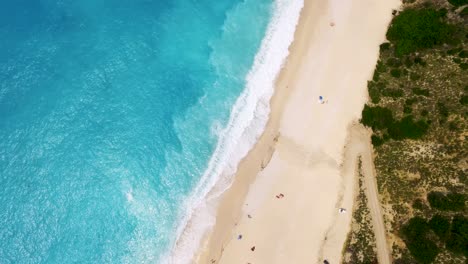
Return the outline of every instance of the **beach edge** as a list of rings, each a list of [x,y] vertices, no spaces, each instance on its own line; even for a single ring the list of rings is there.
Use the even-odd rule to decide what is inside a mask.
[[[216,222],[211,232],[206,235],[194,261],[198,263],[219,263],[224,251],[229,243],[236,235],[236,228],[244,218],[245,204],[254,183],[262,172],[269,164],[275,152],[281,132],[282,119],[290,101],[292,94],[298,92],[297,86],[301,85],[301,81],[298,75],[304,74],[304,68],[309,58],[305,54],[309,53],[310,46],[314,39],[310,37],[310,31],[317,31],[317,27],[325,23],[332,28],[334,24],[327,15],[331,10],[332,1],[325,3],[313,3],[309,1],[305,1],[294,36],[294,40],[289,49],[289,55],[277,79],[274,94],[270,102],[270,117],[262,135],[254,146],[239,164],[238,169],[231,187],[223,193],[216,210]],[[391,11],[399,6],[399,1],[393,1],[380,8],[388,14],[381,23],[379,31],[374,33],[383,43],[386,30],[391,18]],[[365,85],[361,85],[358,99],[353,104],[355,109],[353,119],[347,118],[344,123],[348,126],[358,118],[367,98],[367,89]],[[348,131],[341,131],[338,139],[340,148],[338,153],[334,153],[341,165]],[[370,78],[378,57],[378,45],[373,44],[374,49],[369,52],[373,65],[364,73],[366,80]],[[333,247],[339,247],[340,254],[349,229],[350,217],[347,217],[348,226],[341,231],[342,241]],[[352,207],[354,188],[354,184],[348,184],[347,199],[346,203]],[[322,230],[323,236],[316,238],[322,246],[327,229]],[[226,259],[230,262],[229,256],[222,258],[221,264]],[[334,222],[327,221],[327,227],[331,226]],[[316,103],[314,99],[310,98],[309,103]],[[329,195],[332,196],[339,196],[340,192]],[[317,248],[317,256],[321,250]]]

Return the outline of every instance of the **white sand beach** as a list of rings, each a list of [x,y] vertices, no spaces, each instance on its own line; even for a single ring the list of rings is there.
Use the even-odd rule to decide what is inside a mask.
[[[385,41],[385,33],[392,17],[392,10],[399,8],[399,0],[332,0],[326,1],[306,0],[286,64],[278,77],[276,90],[271,102],[271,115],[264,134],[240,165],[232,186],[222,197],[218,208],[215,227],[201,248],[197,258],[197,263],[250,263],[254,264],[269,263],[321,263],[325,258],[331,263],[340,263],[344,243],[350,227],[356,173],[348,173],[343,169],[344,151],[348,137],[349,126],[360,118],[362,110],[367,99],[367,81],[371,78],[377,61],[380,44]],[[338,208],[347,208],[347,213],[339,213]],[[323,103],[318,102],[319,96],[323,96]]]

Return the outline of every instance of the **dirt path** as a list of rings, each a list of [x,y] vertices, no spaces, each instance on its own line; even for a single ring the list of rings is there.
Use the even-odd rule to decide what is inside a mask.
[[[348,141],[345,148],[342,167],[343,184],[336,208],[353,208],[353,204],[348,201],[354,201],[354,192],[357,192],[358,164],[359,157],[361,157],[362,163],[362,172],[364,176],[364,181],[365,191],[368,201],[368,205],[372,219],[372,223],[376,239],[377,252],[379,264],[391,264],[391,256],[386,241],[385,228],[378,198],[378,193],[372,155],[372,147],[370,139],[371,135],[371,131],[360,124],[353,124],[349,129],[349,134]],[[344,215],[337,214],[334,219],[333,223],[327,231],[322,245],[320,251],[320,256],[319,263],[325,259],[337,261],[332,255],[332,249],[337,242],[337,237],[342,232],[338,232],[338,228],[343,228],[343,225],[349,225],[352,215],[352,210],[348,214]],[[349,187],[356,186],[353,188]]]
[[[362,143],[364,148],[361,153],[362,165],[362,170],[364,178],[365,193],[368,201],[368,205],[372,219],[373,228],[376,240],[378,260],[380,264],[391,264],[391,255],[386,240],[386,234],[381,207],[379,202],[377,185],[376,180],[376,175],[372,155],[372,147],[369,134],[366,139],[362,140]]]

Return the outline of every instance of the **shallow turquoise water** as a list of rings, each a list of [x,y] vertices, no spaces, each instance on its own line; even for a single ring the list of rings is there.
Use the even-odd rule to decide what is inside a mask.
[[[273,0],[157,0],[80,0],[41,0],[37,1],[17,0],[3,3],[0,12],[0,147],[0,263],[159,263],[174,243],[183,205],[203,174],[218,141],[218,131],[226,125],[233,104],[244,88],[246,75],[251,68],[271,16]]]

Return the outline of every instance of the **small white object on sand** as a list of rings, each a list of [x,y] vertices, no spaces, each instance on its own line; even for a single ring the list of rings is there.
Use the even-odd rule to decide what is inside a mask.
[[[346,209],[344,208],[340,208],[339,211],[341,213],[346,213]]]
[[[318,102],[321,104],[323,104],[325,102],[323,97],[321,96],[319,96],[319,98]]]

